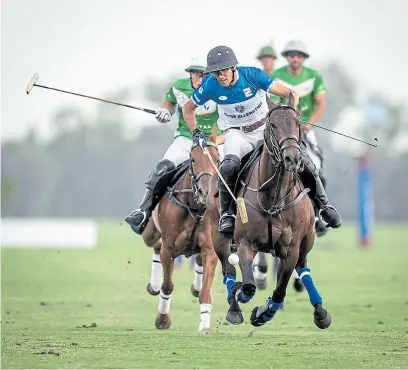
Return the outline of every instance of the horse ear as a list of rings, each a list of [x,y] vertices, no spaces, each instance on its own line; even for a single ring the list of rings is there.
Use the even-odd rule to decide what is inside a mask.
[[[294,103],[295,101],[294,96],[292,92],[290,92],[288,98],[287,97],[288,102],[288,106],[294,108]]]

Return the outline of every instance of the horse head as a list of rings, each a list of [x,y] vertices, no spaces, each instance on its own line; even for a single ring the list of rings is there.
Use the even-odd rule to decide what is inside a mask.
[[[299,169],[301,161],[300,156],[301,153],[300,148],[301,138],[299,117],[296,113],[294,105],[294,97],[292,93],[290,93],[286,105],[279,104],[273,107],[269,113],[268,120],[264,135],[265,143],[269,153],[276,162],[283,163],[286,170],[295,172]]]
[[[206,204],[208,194],[209,194],[211,178],[216,172],[209,158],[203,151],[201,147],[198,143],[194,143],[191,150],[190,159],[190,173],[194,196],[202,204]],[[208,138],[207,145],[207,150],[216,165],[218,165],[219,157],[216,142],[216,135],[213,134],[212,136]]]

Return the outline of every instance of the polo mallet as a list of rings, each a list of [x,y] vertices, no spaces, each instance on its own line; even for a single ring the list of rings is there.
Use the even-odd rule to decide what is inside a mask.
[[[87,98],[96,100],[116,105],[134,109],[146,112],[152,114],[156,114],[156,111],[150,109],[138,107],[126,104],[114,102],[112,101],[86,95],[72,92],[59,89],[46,86],[35,83],[39,80],[39,76],[38,74],[34,74],[28,84],[26,88],[26,93],[29,94],[33,88],[34,86],[42,88],[56,91],[69,94]]]
[[[233,199],[236,203],[240,214],[241,222],[244,224],[248,222],[248,217],[245,203],[244,198],[240,197],[236,198],[235,196],[221,174],[217,166],[214,162],[213,159],[206,146],[201,143],[200,144],[201,149],[202,147],[203,152],[209,159],[216,172],[230,194]]]

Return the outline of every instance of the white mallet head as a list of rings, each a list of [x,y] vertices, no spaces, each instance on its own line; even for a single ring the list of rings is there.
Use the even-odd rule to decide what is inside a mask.
[[[34,74],[28,84],[26,88],[26,93],[29,94],[34,86],[38,80],[39,79],[39,75],[38,74]]]
[[[237,265],[239,262],[239,256],[237,254],[233,253],[231,254],[230,254],[228,258],[228,262],[232,265]]]

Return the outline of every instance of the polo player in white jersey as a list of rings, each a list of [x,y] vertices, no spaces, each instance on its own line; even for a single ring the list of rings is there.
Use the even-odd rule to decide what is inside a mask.
[[[232,187],[236,182],[242,159],[245,155],[253,150],[258,142],[263,139],[263,132],[267,121],[268,107],[265,94],[268,92],[283,98],[287,98],[291,92],[295,97],[295,109],[299,100],[298,95],[266,74],[261,69],[254,67],[237,67],[238,61],[232,49],[226,46],[218,46],[209,51],[207,58],[207,67],[204,73],[212,73],[199,88],[195,89],[190,99],[183,107],[184,118],[193,134],[193,141],[202,140],[206,143],[206,136],[198,129],[194,112],[196,108],[211,100],[218,104],[218,127],[225,132],[224,158],[220,166],[220,172],[227,184]],[[330,203],[319,176],[319,172],[306,153],[302,152],[302,161],[304,165],[304,169],[301,175],[303,181],[307,182],[306,178],[313,178],[315,182],[316,193],[314,199],[320,210],[322,218],[326,221],[329,227],[337,228],[341,226],[342,220],[340,215]],[[230,195],[223,183],[219,180],[220,204],[221,215],[219,223],[219,231],[227,237],[232,237],[235,223],[235,215],[231,213],[230,206],[232,200]]]

